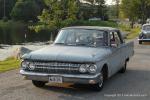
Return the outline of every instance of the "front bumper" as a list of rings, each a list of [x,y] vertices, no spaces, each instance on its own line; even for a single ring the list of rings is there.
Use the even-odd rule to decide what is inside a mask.
[[[146,42],[150,42],[150,39],[138,39],[138,41]]]
[[[41,73],[29,72],[22,70],[20,70],[20,75],[21,73],[24,77],[25,75],[25,79],[30,80],[43,81],[48,82],[49,80],[49,76],[58,76],[62,77],[63,81],[63,83],[74,83],[89,84],[95,84],[99,82],[100,73],[95,75],[75,75],[61,74],[47,74]]]

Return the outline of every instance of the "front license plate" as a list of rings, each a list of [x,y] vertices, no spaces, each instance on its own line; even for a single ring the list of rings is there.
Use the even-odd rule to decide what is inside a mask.
[[[64,83],[62,81],[62,77],[56,76],[50,76],[49,79],[49,83]]]

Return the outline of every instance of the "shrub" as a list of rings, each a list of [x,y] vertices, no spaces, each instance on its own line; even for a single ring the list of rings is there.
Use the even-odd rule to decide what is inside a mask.
[[[7,22],[0,21],[0,43],[7,44],[16,44],[26,42],[41,41],[48,41],[50,38],[50,31],[48,30],[42,30],[37,33],[35,31],[31,30],[28,28],[29,24],[17,21],[12,21],[10,20]],[[26,35],[26,40],[25,37],[25,33]]]

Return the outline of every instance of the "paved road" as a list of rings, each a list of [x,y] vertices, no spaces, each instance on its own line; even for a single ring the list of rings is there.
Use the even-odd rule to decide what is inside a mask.
[[[11,71],[4,73],[0,74],[0,100],[106,100],[110,99],[117,100],[150,100],[150,45],[140,45],[140,46],[136,44],[135,49],[135,55],[131,60],[128,66],[127,72],[124,74],[117,74],[115,75],[106,82],[104,89],[100,92],[95,92],[88,89],[86,89],[86,86],[82,87],[75,87],[77,86],[71,84],[67,84],[59,85],[60,84],[54,85],[47,85],[46,87],[42,88],[37,88],[32,85],[30,81],[24,81],[22,77],[19,75],[18,70]]]

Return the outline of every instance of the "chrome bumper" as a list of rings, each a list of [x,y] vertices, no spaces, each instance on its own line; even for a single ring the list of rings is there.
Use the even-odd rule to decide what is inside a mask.
[[[63,81],[63,83],[74,83],[89,84],[95,84],[99,82],[100,73],[95,75],[75,75],[61,74],[47,74],[41,73],[29,72],[22,70],[20,70],[20,75],[21,73],[24,77],[25,75],[25,79],[30,80],[44,81],[47,82],[49,81],[49,76],[58,76],[62,77]]]
[[[138,41],[149,42],[150,42],[150,39],[138,39]]]

